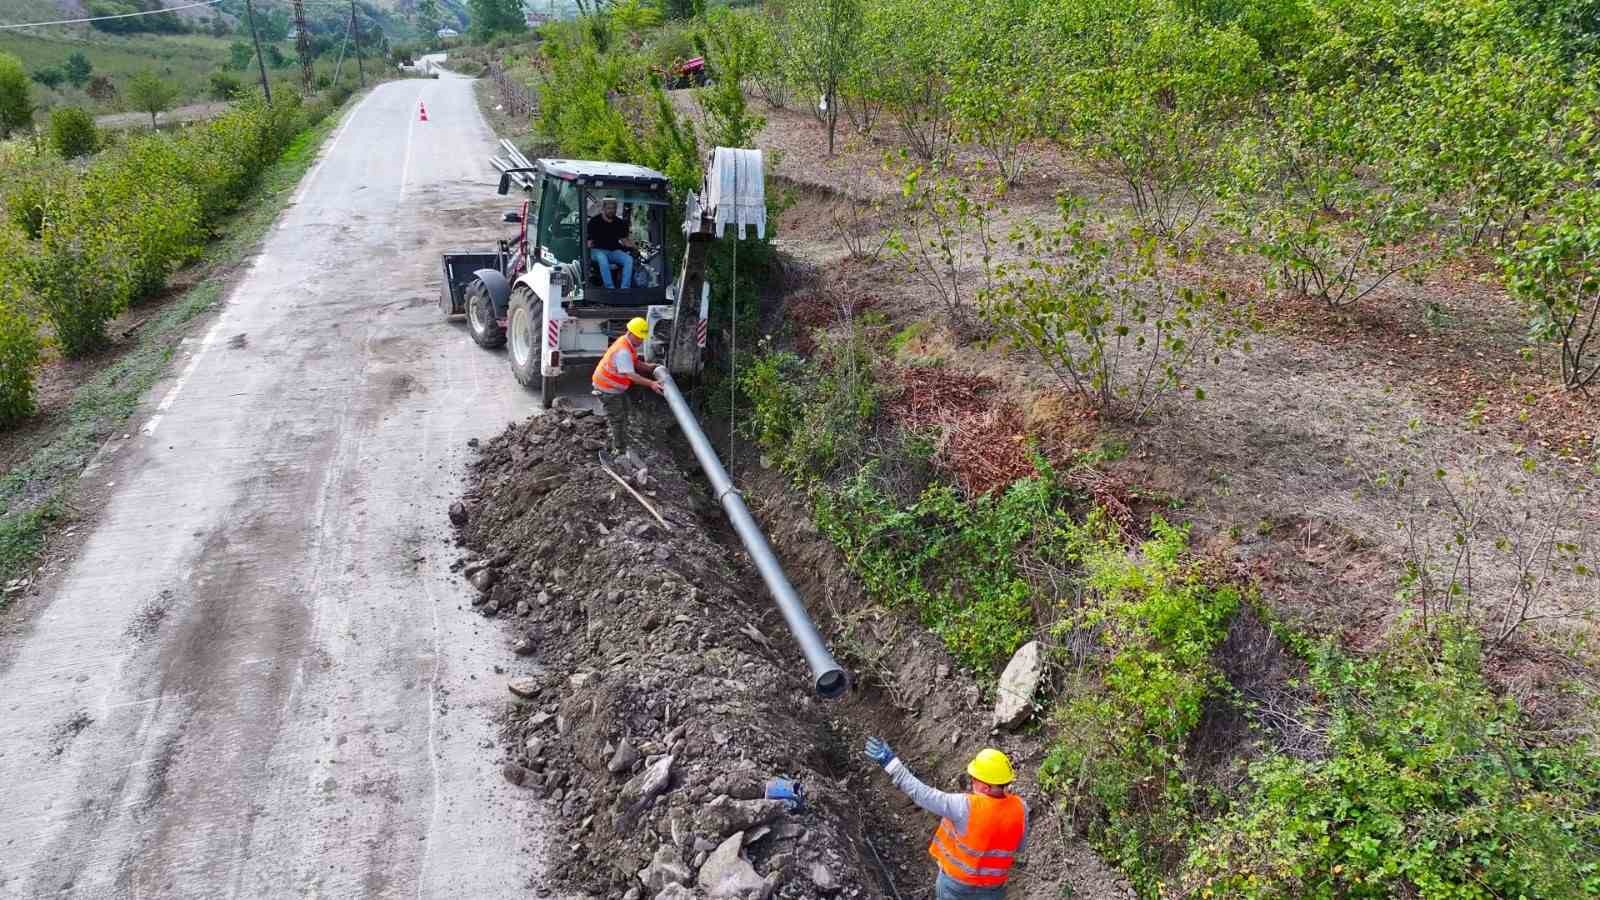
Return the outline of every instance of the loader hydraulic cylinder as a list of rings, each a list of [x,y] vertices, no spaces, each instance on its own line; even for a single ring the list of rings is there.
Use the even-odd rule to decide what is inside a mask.
[[[829,651],[799,596],[787,577],[764,535],[749,511],[666,367],[657,368],[656,379],[662,384],[664,395],[673,414],[688,440],[697,460],[711,483],[712,489],[774,598],[813,675],[815,688],[820,697],[830,698],[841,695],[848,688],[848,678]]]

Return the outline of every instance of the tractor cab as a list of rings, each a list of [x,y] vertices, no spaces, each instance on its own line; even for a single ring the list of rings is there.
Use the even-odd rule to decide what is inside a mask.
[[[565,273],[573,286],[571,302],[589,305],[641,307],[664,303],[672,274],[666,256],[666,214],[669,197],[667,177],[653,170],[628,164],[552,159],[537,160],[527,190],[537,198],[528,235],[532,260]],[[502,194],[510,189],[510,176],[502,176]]]

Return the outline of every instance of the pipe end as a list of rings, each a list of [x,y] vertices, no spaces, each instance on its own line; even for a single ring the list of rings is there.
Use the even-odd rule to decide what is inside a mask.
[[[841,669],[831,669],[818,674],[816,681],[816,690],[818,695],[826,699],[836,698],[844,694],[849,686],[849,678]]]

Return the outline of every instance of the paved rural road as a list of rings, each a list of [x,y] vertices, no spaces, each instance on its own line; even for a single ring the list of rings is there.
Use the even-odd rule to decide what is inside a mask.
[[[519,670],[502,637],[466,611],[465,583],[451,575],[446,509],[459,487],[471,437],[488,437],[536,405],[511,379],[503,355],[483,352],[435,312],[440,250],[483,243],[504,229],[487,159],[493,138],[475,108],[470,81],[448,76],[380,85],[347,114],[217,321],[182,354],[123,439],[107,449],[85,480],[103,497],[80,552],[48,585],[30,620],[0,650],[0,897],[510,897],[539,884],[536,809],[496,774],[490,716],[506,697],[495,663]],[[417,122],[420,98],[432,121]]]

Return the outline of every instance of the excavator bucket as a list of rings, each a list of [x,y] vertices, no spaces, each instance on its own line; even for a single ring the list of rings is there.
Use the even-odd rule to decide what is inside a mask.
[[[714,149],[700,193],[690,192],[686,202],[684,229],[687,239],[684,264],[681,269],[674,315],[674,329],[669,341],[666,359],[668,370],[680,377],[697,375],[702,367],[705,327],[701,311],[707,251],[712,240],[726,235],[731,225],[735,239],[749,237],[752,228],[756,237],[765,237],[766,219],[764,160],[761,150],[719,147]]]

